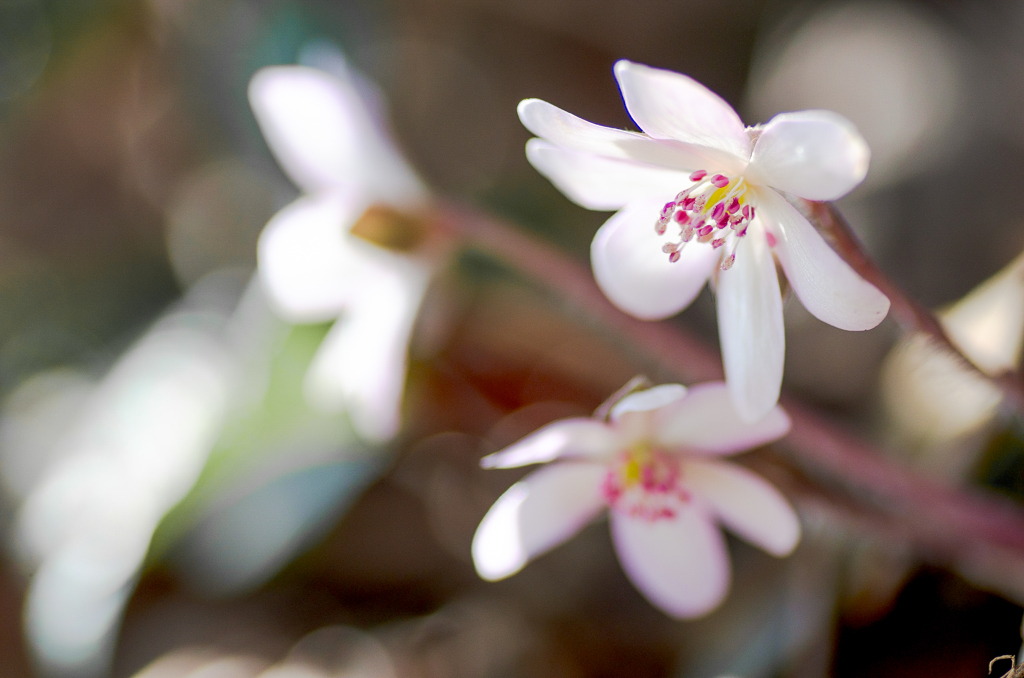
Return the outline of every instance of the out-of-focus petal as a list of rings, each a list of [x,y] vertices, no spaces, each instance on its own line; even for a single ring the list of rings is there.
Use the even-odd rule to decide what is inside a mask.
[[[587,417],[555,421],[541,428],[514,444],[481,460],[481,466],[485,468],[510,468],[539,463],[543,463],[566,457],[576,457],[590,459],[601,459],[612,456],[619,448],[621,441],[612,428],[602,422]]]
[[[615,64],[615,72],[628,112],[639,127],[650,136],[660,139],[670,139],[718,150],[733,157],[733,166],[742,168],[750,156],[751,144],[743,123],[732,107],[717,95],[688,76],[621,60]]]
[[[768,230],[777,240],[775,250],[794,292],[808,311],[820,320],[841,329],[855,331],[871,329],[883,320],[889,309],[889,300],[884,294],[854,271],[824,240],[805,218],[780,195],[769,189],[757,190],[760,217]]]
[[[312,406],[324,411],[347,409],[357,432],[368,440],[387,440],[397,432],[400,422],[400,408],[405,379],[409,338],[429,277],[428,271],[418,261],[381,251],[380,256],[401,261],[381,261],[371,267],[364,258],[358,295],[353,298],[344,315],[328,333],[313,360],[306,377],[305,392]]]
[[[636,412],[649,412],[663,408],[679,401],[687,395],[687,388],[680,384],[661,384],[648,389],[629,394],[614,405],[610,412],[610,418],[614,421],[624,414]]]
[[[353,193],[326,193],[299,199],[276,214],[266,226],[260,237],[257,249],[260,280],[274,308],[282,317],[292,322],[321,322],[337,317],[342,308],[350,303],[359,285],[359,253],[352,249],[348,229],[365,207],[365,202]]]
[[[745,421],[754,422],[766,416],[777,403],[782,381],[785,344],[781,294],[773,259],[762,230],[756,220],[737,247],[734,266],[719,276],[717,309],[720,341],[727,384],[739,417]]]
[[[605,127],[591,123],[538,99],[527,99],[520,103],[518,109],[520,120],[529,131],[554,144],[572,150],[680,170],[694,170],[703,168],[709,171],[728,171],[737,164],[730,157],[727,166],[719,168],[718,162],[721,158],[721,152],[701,146],[669,140],[654,139],[644,134]]]
[[[782,408],[776,405],[762,419],[749,423],[739,416],[726,384],[721,382],[694,385],[684,398],[654,413],[653,436],[658,442],[668,447],[683,447],[690,453],[730,454],[751,449],[783,437],[790,430],[790,420]]]
[[[789,555],[799,541],[801,532],[799,520],[790,504],[778,490],[760,476],[738,465],[710,460],[688,460],[683,464],[684,483],[709,505],[717,517],[732,531],[746,540],[777,556]]]
[[[810,200],[835,200],[849,192],[863,181],[867,174],[870,158],[870,151],[865,141],[851,122],[837,113],[821,110],[811,110],[777,115],[765,125],[753,148],[750,165],[744,174],[751,182],[770,186]]]
[[[542,139],[531,139],[526,145],[526,155],[533,166],[569,198],[581,206],[595,210],[616,210],[634,200],[675,194],[693,184],[687,172],[671,170],[627,160],[614,159],[558,147]]]
[[[254,75],[249,86],[249,99],[258,123],[274,155],[295,183],[308,192],[342,188],[361,190],[372,197],[403,206],[410,198],[421,198],[425,193],[422,185],[381,132],[381,121],[374,120],[353,82],[306,66],[276,66],[263,69]]]
[[[625,312],[645,320],[661,319],[675,314],[690,304],[700,291],[719,261],[719,253],[706,244],[691,243],[683,249],[680,260],[673,263],[663,251],[663,239],[657,235],[654,228],[664,201],[634,201],[613,216],[598,230],[591,247],[591,260],[596,281],[610,301]]]
[[[472,554],[476,570],[482,578],[493,581],[507,577],[517,572],[532,558],[551,549],[569,538],[590,521],[606,504],[599,488],[607,472],[605,465],[585,463],[561,463],[540,469],[514,485],[500,497],[484,517],[473,538]]]
[[[679,618],[693,618],[706,614],[719,605],[726,595],[730,578],[730,565],[724,541],[720,532],[707,515],[692,505],[681,507],[675,518],[655,520],[630,516],[613,510],[610,515],[611,530],[619,560],[630,579],[649,601],[670,615]]]
[[[996,375],[1016,368],[1019,362],[1024,335],[1024,255],[1019,255],[1015,260],[997,274],[980,285],[958,302],[940,313],[940,319],[951,340],[974,364],[990,375]]]

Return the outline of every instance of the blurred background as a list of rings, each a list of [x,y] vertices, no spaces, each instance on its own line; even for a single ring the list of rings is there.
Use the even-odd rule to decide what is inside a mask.
[[[401,434],[385,444],[362,443],[344,414],[324,415],[306,406],[300,382],[330,324],[290,325],[273,315],[252,277],[258,236],[270,217],[300,194],[270,154],[245,95],[249,80],[262,66],[297,63],[311,44],[337,49],[384,93],[396,142],[435,195],[496,213],[584,264],[593,233],[607,217],[572,204],[526,163],[516,103],[536,96],[601,125],[632,128],[611,73],[620,57],[686,73],[723,95],[751,125],[788,109],[830,108],[854,120],[873,150],[870,177],[839,206],[881,269],[921,303],[946,312],[947,330],[957,338],[965,308],[1000,319],[980,340],[1007,346],[993,372],[1018,364],[1024,316],[1024,216],[1016,199],[1024,193],[1024,3],[1012,1],[582,0],[0,0],[0,530],[0,676],[253,677],[263,674],[447,677],[982,676],[991,657],[1019,651],[1024,577],[998,570],[953,571],[932,566],[908,544],[794,496],[806,537],[793,557],[780,561],[731,539],[735,579],[725,606],[701,621],[675,622],[644,601],[623,576],[601,522],[500,584],[481,582],[472,568],[469,540],[486,509],[523,471],[480,471],[477,460],[556,418],[585,415],[638,372],[660,383],[673,377],[538,286],[480,254],[458,253],[436,270],[415,326]],[[785,388],[923,473],[957,485],[983,485],[1024,502],[1024,421],[1000,403],[1000,395],[921,337],[903,336],[890,319],[869,333],[843,333],[819,322],[790,299]],[[716,345],[714,299],[707,291],[674,322]],[[785,489],[798,485],[782,457],[765,449],[747,460]],[[952,306],[1002,270],[989,292]]]

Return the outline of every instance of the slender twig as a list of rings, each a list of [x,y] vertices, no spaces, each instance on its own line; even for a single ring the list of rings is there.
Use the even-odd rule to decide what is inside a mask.
[[[868,255],[845,219],[832,203],[797,200],[796,205],[826,237],[841,256],[864,278],[873,284],[890,299],[890,313],[905,330],[925,333],[961,360],[968,369],[995,384],[1004,394],[1011,405],[1019,411],[1024,411],[1024,381],[1016,372],[993,377],[980,370],[950,339],[936,315],[926,307],[911,298],[879,269]]]
[[[885,457],[875,448],[853,437],[832,421],[791,397],[782,400],[794,426],[783,444],[793,461],[809,475],[840,485],[865,502],[893,517],[902,524],[921,553],[930,561],[953,566],[969,558],[974,549],[999,550],[1024,556],[1024,511],[1007,499],[979,490],[950,488]],[[481,251],[548,287],[570,305],[602,324],[685,383],[721,379],[723,371],[719,354],[672,323],[638,321],[615,308],[599,290],[587,268],[509,224],[469,208],[450,205],[439,208],[433,216],[435,226],[463,239],[466,245]]]

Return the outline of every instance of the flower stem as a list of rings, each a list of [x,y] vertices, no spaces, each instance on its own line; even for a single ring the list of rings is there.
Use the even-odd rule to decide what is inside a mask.
[[[927,334],[961,361],[969,369],[995,385],[1002,391],[1007,401],[1016,411],[1024,413],[1024,380],[1018,372],[1012,372],[992,377],[981,370],[952,342],[934,313],[910,297],[884,274],[872,261],[845,219],[832,203],[818,202],[796,199],[795,204],[829,241],[834,248],[858,274],[873,284],[890,299],[890,313],[906,331],[915,331]]]

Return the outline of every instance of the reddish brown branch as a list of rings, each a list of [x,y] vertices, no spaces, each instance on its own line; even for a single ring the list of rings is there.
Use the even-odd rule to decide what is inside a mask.
[[[1012,502],[984,491],[949,488],[884,457],[879,451],[843,431],[841,427],[791,397],[782,401],[793,422],[793,429],[783,443],[795,463],[811,475],[839,485],[862,501],[892,517],[905,527],[921,553],[934,561],[953,566],[970,558],[975,549],[998,550],[1024,558],[1024,512]],[[588,268],[572,260],[507,223],[464,207],[446,206],[435,214],[436,225],[542,284],[608,328],[686,383],[723,378],[723,371],[718,353],[671,324],[639,321],[617,310],[598,289]],[[909,313],[915,307],[900,294],[894,304]]]
[[[830,241],[833,246],[858,273],[884,293],[890,300],[890,313],[905,330],[921,332],[930,336],[956,356],[971,370],[1000,388],[1012,406],[1019,411],[1024,411],[1024,382],[1018,374],[1012,373],[997,377],[987,375],[971,362],[950,339],[935,314],[907,295],[878,268],[867,254],[846,220],[832,203],[798,200],[798,207]]]

